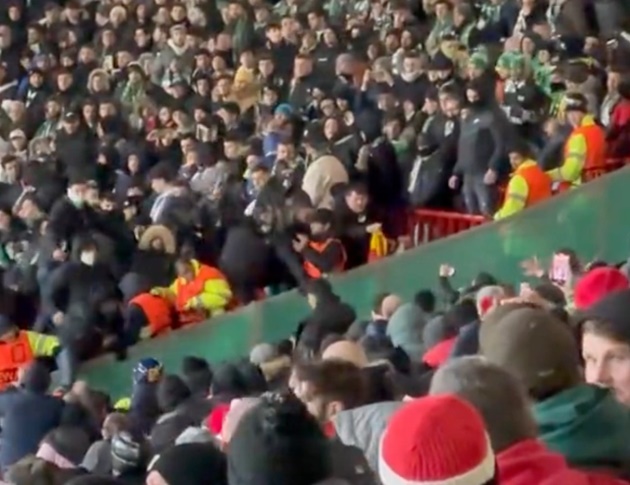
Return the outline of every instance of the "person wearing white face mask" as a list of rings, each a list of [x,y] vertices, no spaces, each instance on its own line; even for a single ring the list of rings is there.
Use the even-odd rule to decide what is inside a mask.
[[[81,263],[85,265],[90,267],[94,266],[96,259],[96,255],[95,251],[91,250],[83,250],[80,255],[80,259]]]
[[[80,234],[91,231],[91,222],[93,219],[93,214],[91,209],[85,205],[85,196],[87,189],[87,179],[79,174],[71,176],[66,196],[57,200],[51,209],[48,228],[48,233],[53,240],[58,241],[72,241]]]

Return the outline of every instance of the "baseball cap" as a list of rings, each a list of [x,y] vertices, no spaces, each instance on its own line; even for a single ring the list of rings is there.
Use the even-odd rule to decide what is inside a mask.
[[[487,360],[504,368],[517,377],[533,396],[548,396],[562,390],[567,386],[579,381],[580,358],[577,342],[569,326],[547,310],[532,305],[515,303],[503,305],[488,314],[480,328],[479,341],[480,352]]]

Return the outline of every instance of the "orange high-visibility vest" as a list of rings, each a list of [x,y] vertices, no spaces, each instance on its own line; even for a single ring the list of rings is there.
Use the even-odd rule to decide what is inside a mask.
[[[607,146],[605,129],[593,122],[590,122],[578,127],[575,127],[565,143],[563,152],[564,160],[567,160],[571,148],[570,144],[571,140],[574,136],[583,136],[586,143],[586,154],[584,164],[581,171],[605,166],[606,162]],[[582,181],[581,175],[578,180],[572,183],[565,181],[561,182],[557,192],[563,192],[569,189],[573,186],[579,185]]]
[[[34,359],[34,353],[29,340],[27,332],[20,331],[16,340],[9,342],[4,342],[0,343],[0,390],[17,381],[18,369]]]
[[[309,247],[320,254],[324,252],[330,243],[336,242],[341,247],[342,253],[342,257],[340,261],[338,261],[332,271],[334,273],[344,271],[347,258],[344,247],[339,240],[331,238],[323,242],[309,242]],[[311,261],[306,260],[303,265],[306,274],[313,279],[321,278],[323,274],[320,269],[310,262]]]
[[[575,136],[583,135],[586,141],[587,151],[583,170],[586,169],[600,167],[604,165],[606,161],[606,154],[607,150],[606,141],[606,134],[604,129],[596,123],[580,126],[575,128],[571,134],[571,136],[577,135]],[[568,147],[568,139],[565,148],[565,156],[566,158]]]
[[[147,319],[151,332],[151,336],[155,336],[171,328],[172,324],[172,316],[171,305],[165,298],[147,293],[143,293],[133,298],[129,303],[137,305],[142,309]]]
[[[523,167],[516,168],[515,174],[520,176],[526,181],[528,188],[528,194],[525,203],[525,207],[527,208],[552,196],[552,181],[548,174],[543,171],[538,164],[534,164]]]

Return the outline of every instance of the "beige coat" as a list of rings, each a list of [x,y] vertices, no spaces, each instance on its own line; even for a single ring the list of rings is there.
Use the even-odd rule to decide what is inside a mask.
[[[320,157],[310,164],[305,173],[302,184],[302,188],[309,196],[314,207],[320,208],[333,209],[334,201],[331,190],[335,185],[349,182],[348,174],[342,163],[335,157],[331,155],[325,155]]]

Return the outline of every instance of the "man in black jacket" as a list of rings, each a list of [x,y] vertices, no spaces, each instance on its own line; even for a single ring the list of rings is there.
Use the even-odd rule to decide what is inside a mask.
[[[48,237],[57,244],[65,244],[69,250],[75,238],[88,232],[93,228],[94,222],[94,214],[93,210],[85,205],[85,197],[87,189],[87,178],[77,173],[73,178],[70,179],[66,196],[58,200],[53,206],[50,213],[47,231]]]
[[[452,167],[449,167],[445,152],[428,133],[417,136],[417,154],[408,177],[408,183],[407,190],[410,204],[415,208],[447,208],[451,206],[451,196],[449,192],[448,181]]]

